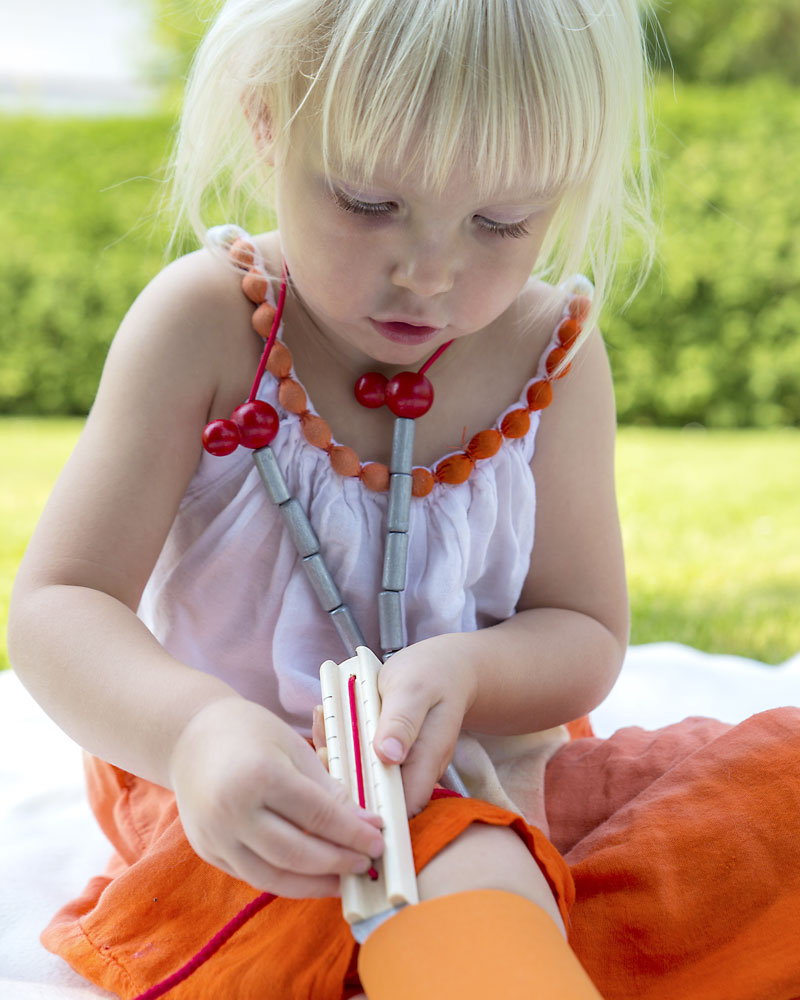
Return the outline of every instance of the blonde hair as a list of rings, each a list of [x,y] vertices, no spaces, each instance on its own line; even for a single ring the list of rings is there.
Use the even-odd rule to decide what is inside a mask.
[[[189,83],[174,163],[174,189],[179,218],[203,238],[207,209],[239,222],[253,205],[268,207],[267,176],[254,136],[268,132],[278,158],[291,141],[292,127],[300,115],[316,115],[324,162],[367,179],[377,161],[401,172],[417,169],[429,184],[442,188],[457,163],[467,161],[479,184],[487,190],[519,180],[561,200],[536,272],[554,282],[587,267],[597,288],[593,316],[598,311],[615,268],[626,231],[632,226],[644,235],[643,276],[650,253],[650,187],[646,98],[647,63],[637,0],[227,0],[198,50]]]

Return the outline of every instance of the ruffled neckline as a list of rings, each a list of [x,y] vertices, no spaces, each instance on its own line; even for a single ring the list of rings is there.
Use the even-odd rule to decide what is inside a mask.
[[[412,471],[412,492],[415,497],[426,497],[437,486],[453,486],[466,482],[477,467],[513,442],[525,438],[531,430],[531,418],[549,405],[553,397],[553,384],[570,371],[570,352],[580,335],[591,306],[592,283],[579,274],[562,286],[565,300],[563,310],[547,345],[540,357],[536,374],[526,382],[518,399],[501,413],[493,426],[475,434],[464,448],[448,453],[432,466],[415,466]],[[353,448],[334,439],[330,425],[318,412],[294,369],[292,357],[282,338],[282,321],[258,389],[259,398],[267,392],[270,378],[281,409],[297,418],[303,440],[310,447],[327,454],[332,468],[339,476],[360,479],[366,488],[378,494],[389,489],[389,467],[381,462],[363,461]],[[220,227],[224,230],[218,240],[226,246],[231,259],[241,271],[243,293],[255,305],[251,324],[261,339],[266,339],[275,310],[271,287],[259,252],[252,238],[237,227]]]

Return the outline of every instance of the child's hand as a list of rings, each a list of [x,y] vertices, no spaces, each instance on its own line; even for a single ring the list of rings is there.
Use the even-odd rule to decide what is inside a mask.
[[[294,898],[333,896],[339,895],[339,873],[363,872],[384,851],[379,821],[350,801],[342,785],[330,777],[310,745],[272,712],[240,697],[229,697],[205,706],[187,725],[172,750],[170,774],[185,832],[194,849],[204,860],[259,889]]]
[[[457,654],[457,637],[446,635],[423,641],[392,655],[379,672],[378,685],[382,700],[381,714],[374,743],[378,756],[387,763],[401,763],[408,816],[416,815],[427,804],[434,786],[451,761],[464,716],[476,695],[477,679],[468,659]]]

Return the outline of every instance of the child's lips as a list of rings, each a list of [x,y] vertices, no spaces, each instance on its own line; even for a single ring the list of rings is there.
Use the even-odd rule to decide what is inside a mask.
[[[382,321],[370,318],[371,323],[378,333],[388,340],[396,343],[411,344],[418,344],[423,343],[431,339],[440,332],[441,327],[428,326],[397,320]]]

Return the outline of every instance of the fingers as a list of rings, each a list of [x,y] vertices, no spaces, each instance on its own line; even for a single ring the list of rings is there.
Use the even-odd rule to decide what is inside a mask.
[[[446,705],[440,704],[431,711],[422,727],[419,736],[407,756],[402,766],[403,785],[409,818],[416,815],[428,804],[433,789],[451,761],[461,721],[460,717],[454,719]]]
[[[361,809],[350,797],[342,784],[328,775],[311,749],[305,744],[292,760],[293,774],[282,775],[280,766],[274,767],[266,787],[262,791],[262,803],[265,808],[288,820],[296,827],[310,834],[374,859],[383,854],[383,840],[380,830],[382,823],[380,816]]]
[[[373,744],[378,757],[388,764],[403,762],[417,739],[425,719],[436,704],[427,685],[410,683],[393,685],[390,680],[382,694],[381,712]]]
[[[317,752],[326,746],[323,711],[322,706],[319,705],[314,708],[312,716],[312,741]]]
[[[242,836],[242,843],[264,867],[264,878],[274,878],[275,871],[304,876],[325,876],[335,874],[363,874],[372,864],[371,858],[366,854],[347,849],[299,829],[295,825],[272,813],[261,811],[257,816],[251,828]]]
[[[231,850],[229,858],[210,856],[205,859],[234,878],[246,882],[258,890],[271,892],[279,896],[290,898],[318,898],[338,896],[340,891],[339,875],[308,876],[277,869],[244,845],[238,845]]]

